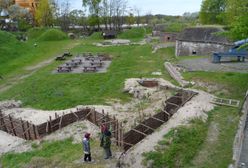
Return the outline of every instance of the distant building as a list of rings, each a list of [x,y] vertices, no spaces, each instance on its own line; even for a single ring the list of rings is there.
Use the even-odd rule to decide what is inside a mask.
[[[159,37],[161,43],[170,42],[176,42],[176,38],[178,34],[179,33],[167,31],[168,25],[166,24],[157,24],[159,25],[155,25],[153,28],[152,35],[154,37]]]
[[[193,28],[187,28],[183,31],[177,36],[176,45],[176,56],[189,56],[193,55],[206,56],[212,55],[213,52],[223,52],[229,49],[232,45],[232,44],[226,37],[216,34],[225,31],[221,28],[217,27],[195,27]]]
[[[15,0],[15,4],[17,4],[22,7],[28,9],[34,16],[39,2],[39,0]]]
[[[176,42],[176,40],[178,33],[165,32],[161,32],[160,35],[160,42],[163,42],[161,43],[166,42]]]
[[[113,39],[117,38],[117,32],[114,30],[106,30],[108,31],[103,31],[102,34],[103,38],[106,39]]]

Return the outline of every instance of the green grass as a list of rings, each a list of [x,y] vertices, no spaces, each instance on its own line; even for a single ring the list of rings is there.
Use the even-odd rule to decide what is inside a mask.
[[[118,38],[123,39],[129,39],[135,41],[136,41],[140,40],[144,38],[146,34],[146,29],[144,28],[133,28],[129,30],[127,30],[123,32],[118,35]]]
[[[200,120],[193,120],[189,126],[184,126],[176,128],[169,132],[164,138],[158,145],[155,152],[144,153],[145,160],[144,163],[148,163],[149,159],[153,161],[153,168],[161,168],[165,167],[172,168],[176,167],[187,168],[226,168],[232,161],[232,148],[235,135],[239,119],[239,116],[236,108],[222,107],[216,107],[213,111],[209,112],[209,117],[207,122],[205,123]],[[210,132],[210,124],[215,124],[218,126],[214,133]],[[211,136],[217,136],[215,138]]]
[[[217,96],[235,99],[239,99],[239,100],[243,99],[248,88],[248,75],[243,73],[234,73],[228,72],[230,73],[214,72],[193,72],[189,73],[184,73],[184,77],[188,80],[199,81],[206,83],[215,84],[220,86],[222,90],[228,90],[225,93],[221,92]],[[215,92],[218,93],[220,92]]]
[[[39,63],[57,55],[65,50],[66,46],[72,45],[75,41],[64,40],[62,41],[58,41],[34,42],[37,40],[35,39],[30,39],[29,41],[25,42],[21,42],[17,40],[15,36],[9,33],[0,31],[0,74],[4,79],[5,80],[0,80],[0,84],[7,83],[10,78],[16,78],[16,77],[30,73],[30,71],[26,69],[28,67]],[[38,36],[38,35],[34,33],[30,33],[33,37]],[[34,45],[35,42],[39,45],[36,48]]]
[[[38,37],[38,41],[59,41],[63,40],[68,39],[67,35],[63,32],[61,30],[55,29],[49,29],[43,33]]]
[[[169,168],[182,167],[189,163],[193,158],[199,150],[199,146],[203,143],[207,133],[207,128],[205,123],[204,123],[200,120],[193,120],[189,126],[185,127],[179,127],[171,131],[166,135],[164,136],[164,140],[160,142],[159,141],[159,146],[158,146],[156,151],[147,153],[144,154],[145,158],[146,161],[151,160],[153,161],[152,167],[157,168],[161,168],[165,167]],[[173,141],[170,143],[171,139]]]
[[[81,104],[104,104],[112,99],[120,99],[124,101],[129,100],[129,95],[123,93],[122,90],[124,85],[124,81],[128,78],[137,77],[152,77],[151,73],[157,71],[163,72],[163,77],[167,77],[169,78],[163,67],[163,61],[160,60],[166,60],[166,55],[160,53],[151,57],[151,48],[147,46],[127,46],[100,48],[89,44],[85,41],[78,47],[72,50],[74,53],[91,52],[103,52],[111,54],[114,57],[111,65],[106,73],[94,74],[96,73],[80,74],[54,74],[50,73],[62,62],[54,62],[47,67],[37,72],[33,75],[9,90],[0,95],[0,100],[13,99],[23,101],[24,105],[44,109],[62,109],[72,107]]]
[[[232,159],[233,153],[233,144],[235,136],[239,121],[239,115],[238,110],[237,108],[223,107],[217,107],[216,109],[209,113],[208,125],[213,124],[218,125],[216,126],[218,127],[214,128],[214,134],[209,131],[210,132],[208,136],[200,147],[200,149],[201,153],[198,153],[195,157],[195,158],[191,160],[190,164],[184,167],[191,168],[225,168],[229,166],[233,161]],[[213,136],[217,137],[217,139],[212,137]]]
[[[102,40],[103,38],[101,34],[101,32],[96,32],[92,34],[89,38],[91,40]]]
[[[1,157],[2,166],[6,168],[11,168],[34,167],[47,167],[51,168],[56,167],[68,167],[77,168],[82,167],[82,164],[80,165],[74,163],[74,161],[79,160],[83,157],[82,145],[80,144],[74,144],[72,139],[67,139],[62,141],[48,142],[44,142],[40,145],[32,150],[32,151],[20,153],[10,153],[6,154]],[[92,151],[92,155],[93,159],[97,159],[102,160],[101,158],[103,157],[102,151],[98,151],[97,146],[99,146],[98,142],[93,140],[91,143]],[[105,163],[101,162],[94,165],[98,168],[106,166],[105,165]],[[84,167],[90,167],[90,165],[84,164]]]
[[[48,30],[48,28],[44,28],[36,27],[35,28],[29,29],[27,33],[29,39],[37,39],[44,33]]]

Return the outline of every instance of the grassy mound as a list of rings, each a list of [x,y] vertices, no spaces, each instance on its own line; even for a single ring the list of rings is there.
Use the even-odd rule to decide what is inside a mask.
[[[103,39],[101,35],[101,32],[94,32],[90,37],[89,39],[94,40],[98,40]]]
[[[30,40],[31,39],[36,39],[40,37],[41,35],[47,31],[47,28],[41,28],[35,27],[37,28],[33,28],[28,31],[27,34]]]
[[[27,45],[24,43],[19,42],[16,38],[16,36],[10,33],[2,31],[0,31],[0,67],[1,67],[5,64],[11,60],[15,59],[15,58],[19,57],[20,53],[19,52],[20,50],[24,50],[24,52],[27,48]],[[4,69],[1,68],[0,73],[3,73]]]
[[[146,33],[146,29],[142,28],[133,28],[131,29],[126,31],[121,33],[121,34],[118,35],[118,38],[125,39],[137,39],[144,38],[144,37]]]
[[[48,30],[41,35],[38,39],[40,41],[59,41],[64,40],[68,38],[66,34],[60,30],[54,29],[50,29]]]

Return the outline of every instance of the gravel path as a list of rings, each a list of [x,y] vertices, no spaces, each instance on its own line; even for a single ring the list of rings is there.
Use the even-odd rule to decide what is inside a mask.
[[[179,62],[179,65],[185,67],[187,70],[192,71],[201,71],[218,72],[235,72],[248,73],[248,61],[242,62],[229,62],[217,64],[212,63],[210,59],[211,58],[200,58],[198,59],[191,59],[183,60]]]

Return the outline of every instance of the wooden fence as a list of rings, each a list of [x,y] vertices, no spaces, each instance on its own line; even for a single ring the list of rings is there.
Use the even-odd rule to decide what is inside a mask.
[[[111,118],[108,114],[105,114],[103,110],[102,113],[97,112],[93,109],[85,108],[87,109],[80,110],[66,114],[64,114],[60,116],[55,113],[55,119],[52,120],[52,117],[50,116],[48,121],[39,125],[35,125],[27,121],[22,121],[24,120],[14,118],[10,115],[4,115],[0,110],[0,130],[2,130],[14,136],[15,136],[28,140],[35,140],[50,134],[77,121],[87,120],[96,125],[96,126],[100,126],[104,124],[109,128],[111,128],[114,137],[118,146],[122,146],[123,131],[122,127],[122,123],[121,123],[114,117]]]
[[[162,112],[158,113],[142,122],[134,128],[129,131],[123,135],[123,147],[124,151],[128,150],[133,146],[142,140],[147,136],[152,133],[158,128],[169,120],[172,115],[176,113],[178,109],[191,99],[196,94],[195,92],[187,91],[180,91],[174,96],[170,98],[164,102],[164,108],[160,110]]]
[[[22,119],[18,119],[14,118],[10,115],[4,115],[0,110],[0,129],[12,135],[28,140],[33,140],[41,138],[54,132],[73,123],[78,121],[87,120],[97,126],[105,125],[111,129],[114,138],[117,145],[122,148],[126,151],[146,137],[147,135],[151,134],[158,128],[169,120],[171,116],[177,112],[177,110],[193,97],[197,93],[190,91],[180,91],[174,96],[165,101],[163,109],[158,113],[154,115],[142,122],[134,128],[124,134],[122,123],[118,121],[115,117],[112,117],[102,111],[101,114],[93,109],[87,108],[82,110],[78,109],[77,112],[73,112],[59,116],[59,115],[55,113],[55,120],[50,116],[48,121],[39,125],[35,125],[27,121],[23,121]]]

